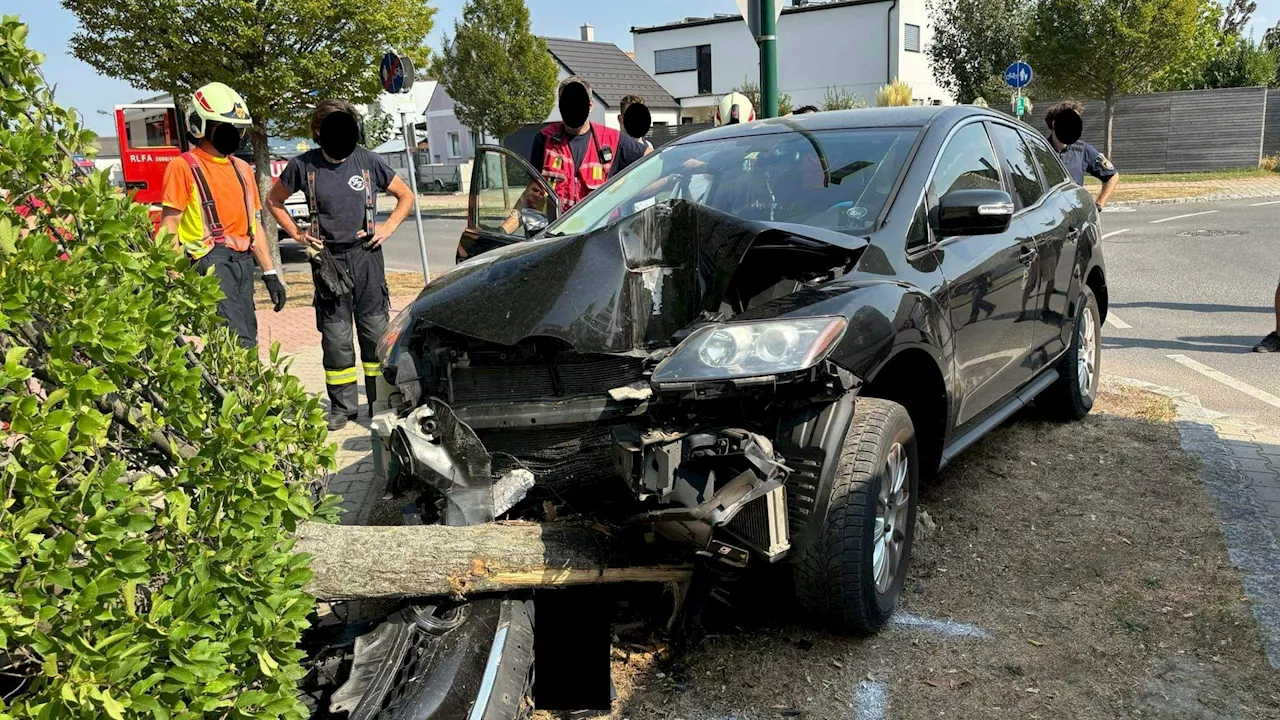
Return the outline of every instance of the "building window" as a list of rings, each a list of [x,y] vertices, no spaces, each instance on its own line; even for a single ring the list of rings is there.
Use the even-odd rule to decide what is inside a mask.
[[[712,90],[711,45],[697,46],[697,94],[702,95],[711,94]]]
[[[920,53],[920,28],[918,25],[904,24],[904,46],[906,51]]]
[[[460,137],[460,134],[456,132],[449,132],[448,137],[450,158],[458,158],[462,157]]]
[[[654,50],[654,60],[655,74],[673,73],[678,72],[694,71],[698,69],[698,46],[659,50]]]

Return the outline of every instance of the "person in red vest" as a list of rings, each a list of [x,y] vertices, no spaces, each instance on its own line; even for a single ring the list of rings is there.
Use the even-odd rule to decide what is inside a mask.
[[[541,172],[561,201],[561,214],[574,206],[608,180],[619,143],[619,131],[588,120],[594,104],[589,83],[579,76],[572,75],[561,81],[558,92],[558,106],[562,121],[550,123],[535,137],[530,156],[532,166]]]

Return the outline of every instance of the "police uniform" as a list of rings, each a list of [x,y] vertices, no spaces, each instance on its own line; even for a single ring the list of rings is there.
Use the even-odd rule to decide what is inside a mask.
[[[1113,164],[1093,146],[1083,141],[1077,141],[1060,152],[1061,158],[1069,174],[1078,185],[1084,186],[1084,177],[1086,172],[1100,181],[1105,182],[1118,174]]]

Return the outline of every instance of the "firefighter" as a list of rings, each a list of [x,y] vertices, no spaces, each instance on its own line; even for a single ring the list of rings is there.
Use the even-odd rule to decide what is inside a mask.
[[[287,293],[274,268],[262,227],[255,216],[262,207],[252,167],[233,155],[252,121],[243,97],[226,85],[215,81],[202,87],[193,94],[187,119],[188,132],[198,145],[171,161],[164,172],[162,210],[156,235],[169,233],[176,249],[187,254],[203,274],[213,268],[224,296],[216,308],[245,348],[257,346],[257,324],[253,294],[253,259],[263,271],[263,279],[276,312],[284,307]]]
[[[414,194],[381,157],[357,145],[362,137],[357,113],[351,102],[325,99],[316,106],[311,119],[312,136],[321,147],[291,158],[268,197],[268,207],[285,233],[296,241],[329,254],[350,279],[350,289],[332,290],[317,272],[313,274],[317,327],[322,336],[322,360],[331,407],[328,423],[329,430],[338,430],[357,417],[359,405],[357,368],[352,326],[354,322],[371,416],[380,364],[375,350],[389,322],[390,299],[386,283],[382,246],[412,211]],[[305,233],[300,231],[283,203],[298,189],[306,196],[312,224]],[[388,192],[396,198],[396,207],[384,223],[375,223],[377,193]]]
[[[558,106],[562,121],[550,123],[535,137],[531,153],[531,165],[540,171],[561,201],[561,214],[567,211],[608,180],[619,142],[619,131],[588,120],[594,106],[589,83],[579,76],[571,75],[560,83],[558,94]]]

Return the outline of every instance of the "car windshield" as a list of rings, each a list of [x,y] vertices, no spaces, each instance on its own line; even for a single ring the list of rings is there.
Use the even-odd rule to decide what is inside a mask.
[[[670,145],[648,156],[623,175],[588,197],[549,229],[548,235],[572,235],[590,232],[659,203],[679,199],[694,202],[743,219],[809,225],[852,234],[870,233],[887,200],[920,129],[916,128],[869,128],[805,131],[795,127],[790,131]]]

